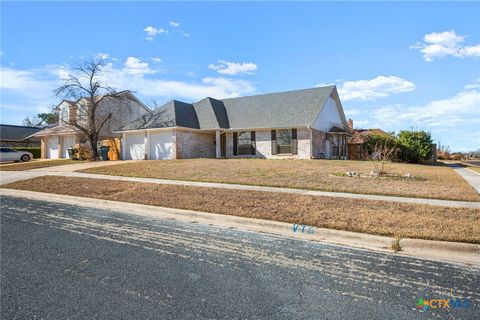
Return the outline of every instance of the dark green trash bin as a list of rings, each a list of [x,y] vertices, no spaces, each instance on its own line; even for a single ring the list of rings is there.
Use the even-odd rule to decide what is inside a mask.
[[[100,156],[103,161],[105,161],[109,160],[108,155],[108,154],[110,147],[108,146],[101,146],[100,149]]]
[[[75,151],[74,153],[74,148],[67,148],[68,155],[70,159],[74,159]]]

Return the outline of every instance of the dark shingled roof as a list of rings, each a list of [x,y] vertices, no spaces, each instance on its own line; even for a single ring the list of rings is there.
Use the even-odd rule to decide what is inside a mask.
[[[198,129],[249,129],[295,127],[305,127],[313,124],[320,113],[327,100],[336,90],[335,85],[308,89],[258,95],[218,100],[209,97],[192,104],[185,103],[173,100],[154,111],[154,115],[150,115],[150,121],[145,121],[145,117],[139,118],[122,129],[129,130],[180,126]],[[157,117],[159,113],[164,113],[161,117]]]
[[[223,101],[219,100],[208,97],[198,102],[193,104],[199,120],[200,128],[205,129],[211,129],[230,128],[229,119]]]
[[[42,128],[36,127],[32,127],[12,125],[0,124],[0,140],[7,141],[22,141],[34,133],[39,131]]]
[[[200,129],[199,122],[194,106],[190,104],[175,100],[173,100],[156,109],[151,113],[147,113],[141,117],[133,121],[123,128],[123,130],[130,130],[152,128],[174,127],[177,126]]]

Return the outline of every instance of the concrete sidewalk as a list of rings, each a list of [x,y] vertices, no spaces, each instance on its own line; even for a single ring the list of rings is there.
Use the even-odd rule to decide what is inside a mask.
[[[452,165],[448,165],[449,167],[465,179],[476,191],[480,193],[480,174],[477,173],[462,166],[453,164]]]

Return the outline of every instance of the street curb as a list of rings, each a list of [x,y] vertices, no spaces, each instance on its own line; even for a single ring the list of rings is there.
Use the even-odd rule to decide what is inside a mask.
[[[0,188],[0,196],[9,196],[60,203],[98,209],[102,209],[164,219],[173,219],[181,221],[216,225],[229,228],[235,228],[241,230],[267,233],[297,239],[324,242],[373,250],[394,254],[390,248],[392,244],[396,239],[391,237],[314,227],[280,222],[195,211],[162,207],[107,200],[29,191]],[[480,266],[480,245],[473,244],[415,239],[400,239],[400,245],[403,250],[395,254],[413,256],[424,259],[436,260],[451,262],[472,264]]]

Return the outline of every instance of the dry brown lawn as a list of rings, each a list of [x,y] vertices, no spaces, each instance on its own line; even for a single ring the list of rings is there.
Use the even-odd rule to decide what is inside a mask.
[[[217,213],[221,214],[303,224],[319,227],[399,237],[406,237],[475,243],[480,243],[480,210],[421,205],[404,204],[391,202],[311,196],[252,191],[209,188],[166,185],[95,179],[51,176],[45,176],[4,185],[5,188],[28,190],[152,205]]]
[[[180,180],[229,183],[266,186],[298,188],[329,191],[402,196],[457,200],[480,201],[480,195],[462,178],[452,170],[445,166],[432,166],[408,164],[393,164],[389,165],[393,173],[402,174],[409,173],[421,179],[406,179],[384,178],[372,179],[366,178],[334,176],[335,173],[350,171],[361,172],[370,172],[373,168],[373,163],[366,161],[325,160],[276,160],[254,159],[194,159],[190,160],[152,161],[153,160],[82,170],[82,172],[135,177],[143,177]]]
[[[29,162],[13,163],[4,164],[0,165],[0,171],[21,171],[33,169],[49,167],[77,163],[83,162],[82,161],[66,159],[64,160],[54,160],[36,161],[34,160]]]
[[[480,167],[476,166],[470,166],[467,168],[476,172],[480,173]]]

